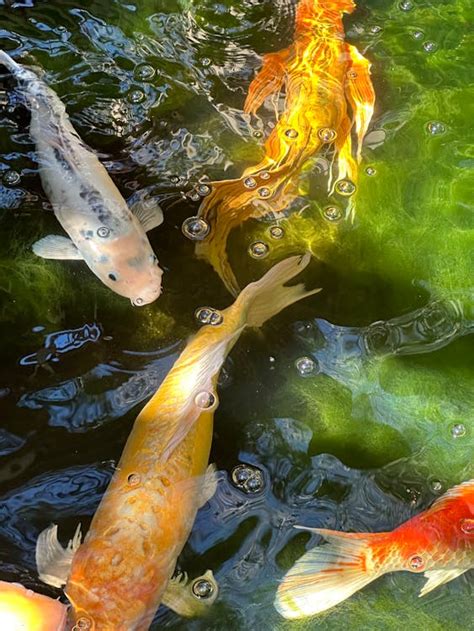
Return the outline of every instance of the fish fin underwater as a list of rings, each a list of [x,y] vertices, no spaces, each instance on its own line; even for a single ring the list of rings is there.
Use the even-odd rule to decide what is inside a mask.
[[[208,613],[211,607],[217,599],[219,592],[218,584],[211,570],[207,570],[203,575],[189,581],[186,573],[182,573],[178,574],[169,581],[161,603],[179,615],[187,618],[204,616]],[[195,587],[204,581],[210,596],[204,598],[200,597]]]
[[[434,589],[457,578],[468,570],[465,568],[456,568],[458,569],[446,570],[434,570],[425,572],[424,576],[428,579],[420,591],[419,597],[423,597]]]
[[[61,544],[58,539],[58,525],[52,525],[42,531],[38,537],[36,545],[36,562],[39,578],[45,583],[54,587],[61,588],[66,584],[70,571],[74,555],[80,546],[82,537],[81,532],[81,525],[79,524],[73,537],[65,548]]]
[[[150,198],[142,197],[129,207],[132,213],[133,213],[140,223],[145,232],[148,232],[161,225],[164,219],[162,209],[156,201]]]
[[[284,618],[295,619],[315,615],[333,607],[346,599],[383,574],[372,562],[369,546],[377,538],[385,536],[385,533],[345,533],[315,528],[301,528],[323,536],[329,543],[314,548],[304,554],[286,574],[279,585],[274,603],[275,608]]]
[[[217,489],[218,479],[218,475],[217,470],[215,464],[210,464],[208,467],[204,477],[204,484],[200,490],[199,503],[199,508],[205,505],[214,495]]]
[[[33,244],[32,251],[39,257],[48,259],[65,260],[83,260],[83,256],[79,251],[76,245],[67,237],[56,235],[49,235],[42,238]]]

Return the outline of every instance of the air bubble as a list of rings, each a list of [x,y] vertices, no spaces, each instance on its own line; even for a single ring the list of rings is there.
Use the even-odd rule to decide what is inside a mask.
[[[131,473],[127,478],[127,482],[129,486],[134,487],[138,486],[140,484],[141,480],[141,479],[140,475],[136,473]]]
[[[418,30],[413,31],[411,35],[412,35],[413,39],[417,40],[421,40],[424,36],[424,32],[423,31],[418,29]]]
[[[14,186],[18,184],[20,182],[21,178],[20,174],[16,171],[12,170],[9,170],[4,173],[3,178],[3,183],[10,186]]]
[[[253,136],[258,139],[261,139],[263,137],[263,133],[262,132],[257,130],[253,132]]]
[[[356,185],[350,180],[346,179],[342,179],[336,182],[335,189],[337,193],[343,196],[350,196],[354,194],[356,190]]]
[[[427,53],[431,53],[436,51],[438,47],[436,43],[432,41],[427,41],[423,43],[423,48]]]
[[[92,622],[89,618],[82,616],[76,621],[76,627],[82,631],[86,631],[92,628]]]
[[[461,524],[460,525],[461,529],[465,534],[474,535],[474,519],[472,518],[465,518],[461,520]]]
[[[195,398],[195,403],[198,407],[202,409],[209,410],[217,405],[217,397],[211,392],[204,391],[197,394]]]
[[[425,563],[422,557],[418,555],[415,555],[409,558],[408,564],[409,568],[413,571],[422,571],[424,568]]]
[[[144,101],[146,97],[144,92],[140,90],[136,89],[133,89],[128,95],[128,99],[130,103],[136,104],[140,103]]]
[[[196,202],[200,200],[200,195],[195,191],[191,191],[187,193],[187,197],[192,201]]]
[[[374,25],[370,27],[369,32],[372,34],[377,34],[381,32],[382,31],[382,27],[378,25]]]
[[[269,234],[272,239],[278,240],[283,238],[285,234],[283,229],[279,226],[273,226],[269,228]]]
[[[357,77],[358,76],[356,71],[352,70],[351,70],[349,71],[348,71],[347,75],[349,79],[356,79]]]
[[[269,252],[269,246],[265,243],[261,241],[258,241],[253,243],[249,246],[248,251],[251,257],[256,259],[260,259],[266,257]]]
[[[209,580],[205,579],[197,579],[192,586],[192,591],[193,595],[200,599],[206,599],[212,596],[214,592],[214,586]]]
[[[292,128],[289,129],[285,131],[285,135],[289,138],[294,139],[298,137],[298,131]]]
[[[193,216],[188,218],[183,222],[182,227],[182,231],[185,236],[191,240],[198,241],[205,239],[208,235],[210,231],[210,227],[208,223],[203,219],[197,216]]]
[[[399,3],[399,8],[403,11],[409,11],[413,9],[414,5],[412,1],[410,0],[403,0],[403,1]]]
[[[451,429],[451,434],[453,438],[460,438],[465,436],[466,434],[466,428],[464,424],[460,423],[453,425]]]
[[[438,121],[431,121],[426,124],[426,129],[429,135],[441,135],[445,133],[446,129],[445,125],[442,122]]]
[[[430,487],[432,491],[438,493],[442,491],[443,487],[443,486],[440,480],[435,479],[430,482]]]
[[[107,238],[110,234],[110,230],[109,228],[105,226],[102,226],[97,229],[97,235],[102,238]]]
[[[262,171],[259,175],[262,180],[266,180],[270,179],[271,176],[269,172],[267,171]]]
[[[210,307],[203,307],[196,310],[195,315],[195,319],[202,324],[206,324],[216,326],[223,322],[223,316],[219,311],[214,309]]]
[[[317,374],[318,370],[317,363],[311,358],[306,356],[300,358],[295,361],[295,366],[300,376],[304,377],[308,377]]]
[[[205,67],[209,67],[211,64],[212,63],[210,58],[206,57],[202,57],[200,61],[202,66]]]
[[[151,79],[155,76],[156,72],[152,66],[148,64],[141,64],[135,68],[135,77],[140,80],[146,81]]]
[[[341,209],[335,206],[329,206],[324,209],[323,214],[324,216],[328,221],[335,222],[339,221],[342,217],[342,213]]]
[[[372,176],[376,175],[376,169],[370,166],[366,168],[366,173],[368,176]]]
[[[270,189],[266,187],[263,187],[258,190],[258,193],[261,198],[267,198],[271,196],[271,189]]]
[[[335,140],[337,136],[337,132],[333,129],[329,128],[322,128],[318,130],[318,136],[322,142],[327,143],[331,143]]]
[[[209,185],[205,184],[200,184],[197,188],[197,190],[198,194],[202,197],[206,196],[210,194],[212,189],[211,188]]]
[[[248,177],[244,179],[244,183],[243,181],[245,187],[251,189],[255,188],[257,185],[256,179],[252,177]]]
[[[168,179],[174,184],[178,184],[180,181],[180,177],[177,175],[173,175]]]

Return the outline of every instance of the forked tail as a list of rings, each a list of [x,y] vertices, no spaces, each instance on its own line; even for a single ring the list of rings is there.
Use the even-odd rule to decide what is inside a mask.
[[[386,537],[386,533],[345,533],[322,529],[307,528],[313,532],[322,535],[330,544],[315,547],[300,558],[284,577],[278,589],[274,604],[278,612],[287,619],[294,619],[315,615],[333,607],[346,599],[384,573],[383,569],[373,560],[371,549],[373,543]]]

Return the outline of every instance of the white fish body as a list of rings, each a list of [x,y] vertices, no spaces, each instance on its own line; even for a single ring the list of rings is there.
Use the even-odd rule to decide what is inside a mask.
[[[119,191],[95,154],[84,144],[71,124],[64,105],[56,94],[31,71],[19,65],[0,49],[0,63],[6,66],[18,81],[21,92],[26,98],[31,108],[30,134],[36,145],[41,179],[45,191],[52,204],[56,217],[70,238],[50,235],[33,244],[33,251],[41,257],[59,259],[83,259],[98,278],[111,289],[120,295],[130,298],[133,304],[142,305],[152,302],[160,295],[162,272],[145,232],[159,225],[163,218],[160,208],[143,203],[132,213]]]

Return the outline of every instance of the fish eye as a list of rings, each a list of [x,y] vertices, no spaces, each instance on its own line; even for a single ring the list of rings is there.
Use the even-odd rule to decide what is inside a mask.
[[[111,281],[116,281],[118,280],[116,274],[112,273],[110,273],[109,272],[108,277]]]

